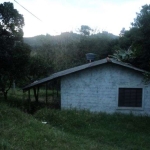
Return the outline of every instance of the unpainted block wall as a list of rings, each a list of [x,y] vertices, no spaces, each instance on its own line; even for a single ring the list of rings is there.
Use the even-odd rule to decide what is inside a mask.
[[[61,108],[66,109],[70,109],[74,108],[79,109],[87,109],[94,112],[103,112],[112,113],[116,112],[131,113],[129,112],[140,114],[150,114],[150,85],[145,85],[143,81],[143,74],[132,69],[131,69],[114,64],[110,63],[108,63],[92,68],[91,68],[84,70],[71,74],[62,77],[61,82]],[[138,109],[122,109],[118,108],[118,88],[120,87],[128,87],[126,88],[133,87],[142,87],[143,89],[143,104],[142,108]]]

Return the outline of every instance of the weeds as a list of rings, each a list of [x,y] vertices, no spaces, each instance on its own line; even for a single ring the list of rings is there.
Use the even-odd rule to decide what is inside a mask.
[[[29,106],[26,100],[22,98],[21,92],[17,92],[17,93],[9,95],[8,102],[4,101],[0,96],[1,101],[0,102],[1,109],[0,110],[0,149],[5,150],[25,150],[29,149],[44,150],[54,149],[59,150],[65,150],[70,149],[74,150],[78,149],[95,150],[129,150],[133,149],[140,150],[149,150],[150,146],[150,117],[146,116],[137,116],[121,114],[91,113],[88,111],[66,110],[61,110],[51,109],[55,107],[46,105],[42,102],[38,103],[31,101],[30,106],[33,115],[21,112],[29,112],[25,110],[29,108]],[[42,124],[42,122],[47,122],[47,124]]]
[[[62,110],[60,111],[56,110],[44,109],[39,111],[34,115],[37,119],[46,121],[52,126],[64,131],[65,132],[72,134],[76,136],[80,136],[87,139],[87,138],[98,143],[102,143],[113,147],[117,147],[123,149],[123,148],[128,149],[140,149],[138,150],[145,149],[149,149],[150,145],[149,141],[150,139],[150,118],[147,116],[133,116],[132,114],[128,115],[122,114],[112,114],[112,115],[104,113],[91,113],[87,111],[67,110]]]
[[[0,111],[0,149],[3,150],[36,150],[49,150],[53,149],[58,150],[98,150],[98,149],[105,150],[115,150],[119,148],[113,146],[113,147],[106,144],[100,143],[97,142],[87,138],[82,138],[80,135],[78,136],[68,133],[49,124],[42,124],[42,122],[35,119],[32,115],[26,114],[15,108],[11,108],[5,104],[4,103],[0,103],[1,108]]]

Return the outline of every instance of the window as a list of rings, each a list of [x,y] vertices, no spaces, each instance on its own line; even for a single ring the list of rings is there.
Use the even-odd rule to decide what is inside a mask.
[[[119,96],[118,105],[120,107],[142,107],[142,88],[119,88],[119,93],[118,98]]]

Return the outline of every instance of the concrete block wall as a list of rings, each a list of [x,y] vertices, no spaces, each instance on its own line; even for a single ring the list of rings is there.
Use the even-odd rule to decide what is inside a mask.
[[[85,109],[89,110],[93,112],[104,112],[111,113],[118,112],[129,113],[131,112],[137,114],[135,113],[142,114],[150,114],[150,87],[149,85],[145,85],[143,81],[143,74],[132,69],[131,69],[114,64],[110,63],[107,63],[102,65],[84,70],[71,74],[62,77],[61,82],[61,108],[70,109],[74,108],[79,109]],[[143,107],[140,109],[136,109],[132,108],[128,109],[122,109],[118,108],[118,91],[119,87],[125,87],[129,88],[142,87],[143,89]]]

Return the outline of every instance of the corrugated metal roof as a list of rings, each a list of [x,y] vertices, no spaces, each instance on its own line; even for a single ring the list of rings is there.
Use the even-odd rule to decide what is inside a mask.
[[[65,70],[55,73],[50,76],[34,82],[24,87],[23,90],[25,91],[31,88],[47,82],[60,77],[76,72],[89,68],[97,66],[103,64],[107,63],[111,63],[126,67],[140,72],[146,72],[146,71],[135,67],[129,64],[117,61],[111,58],[106,58],[104,59],[103,59],[89,63],[79,66],[75,67]]]

